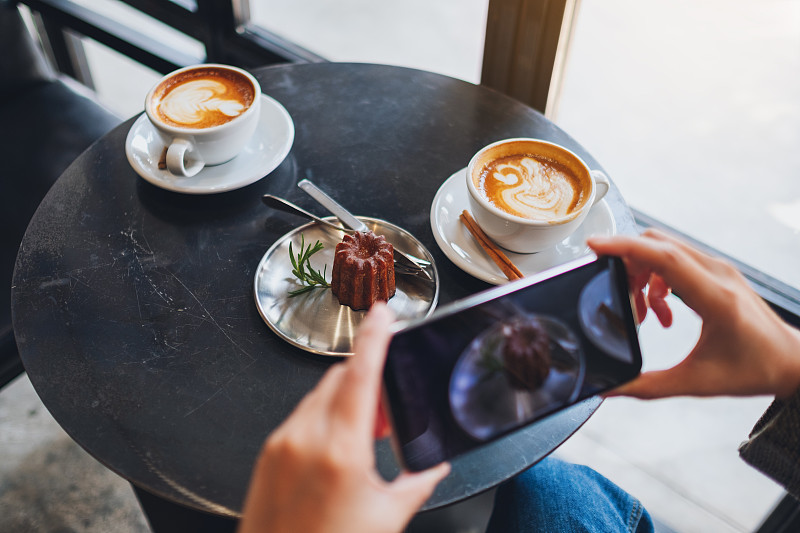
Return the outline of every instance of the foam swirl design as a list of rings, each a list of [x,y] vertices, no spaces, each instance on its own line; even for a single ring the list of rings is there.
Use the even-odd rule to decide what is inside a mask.
[[[166,94],[159,104],[158,109],[159,113],[174,123],[188,127],[206,126],[209,122],[223,123],[236,117],[245,111],[247,107],[236,95],[231,95],[229,90],[224,83],[210,79],[198,79],[181,84]]]
[[[523,156],[499,160],[488,166],[484,171],[484,190],[488,199],[500,209],[521,217],[536,220],[548,220],[564,217],[573,212],[582,199],[582,190],[574,177],[545,161]]]

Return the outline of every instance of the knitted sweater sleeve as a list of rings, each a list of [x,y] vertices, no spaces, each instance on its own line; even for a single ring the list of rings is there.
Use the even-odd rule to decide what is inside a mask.
[[[743,460],[780,484],[796,498],[800,500],[800,389],[788,398],[775,400],[764,413],[752,430],[748,439],[739,446],[739,453]]]

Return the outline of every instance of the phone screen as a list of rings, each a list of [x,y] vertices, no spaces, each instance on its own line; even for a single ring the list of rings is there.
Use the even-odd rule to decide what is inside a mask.
[[[489,290],[437,310],[431,317],[405,326],[392,336],[384,374],[384,386],[395,443],[405,467],[415,472],[468,451],[588,397],[622,384],[641,372],[641,356],[624,265],[618,258],[591,256],[533,277]]]

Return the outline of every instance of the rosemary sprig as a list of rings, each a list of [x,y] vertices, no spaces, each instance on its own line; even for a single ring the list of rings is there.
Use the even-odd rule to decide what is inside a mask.
[[[305,246],[304,236],[301,233],[301,246],[300,253],[295,257],[291,241],[289,244],[289,255],[293,267],[292,274],[299,280],[303,287],[295,290],[289,291],[289,296],[292,297],[308,292],[316,288],[329,288],[330,284],[325,280],[327,265],[325,265],[323,271],[313,269],[310,263],[310,257],[317,252],[323,249],[323,245],[319,240],[313,245]]]
[[[495,355],[497,353],[501,340],[500,338],[492,336],[484,341],[484,345],[480,351],[480,358],[477,363],[486,373],[483,375],[482,379],[487,379],[497,372],[504,371],[505,365],[503,361]]]

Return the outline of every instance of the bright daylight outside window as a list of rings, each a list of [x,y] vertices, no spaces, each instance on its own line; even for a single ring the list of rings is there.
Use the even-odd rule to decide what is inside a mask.
[[[687,0],[585,0],[581,1],[558,114],[553,118],[601,162],[632,206],[795,287],[800,288],[800,179],[800,98],[800,32],[800,1],[707,0],[702,2]],[[453,0],[393,2],[309,0],[300,4],[271,0],[249,3],[253,21],[331,60],[387,63],[426,69],[478,83],[480,77],[483,38],[488,0]]]
[[[693,0],[583,0],[576,28],[557,122],[580,141],[606,167],[630,205],[796,288],[800,288],[800,139],[800,1]]]
[[[326,0],[308,0],[298,3],[275,0],[250,0],[249,5],[252,21],[332,61],[370,62],[411,67],[440,73],[478,83],[480,75],[488,0],[405,0],[401,2],[392,2],[385,0],[345,0],[333,2]]]

